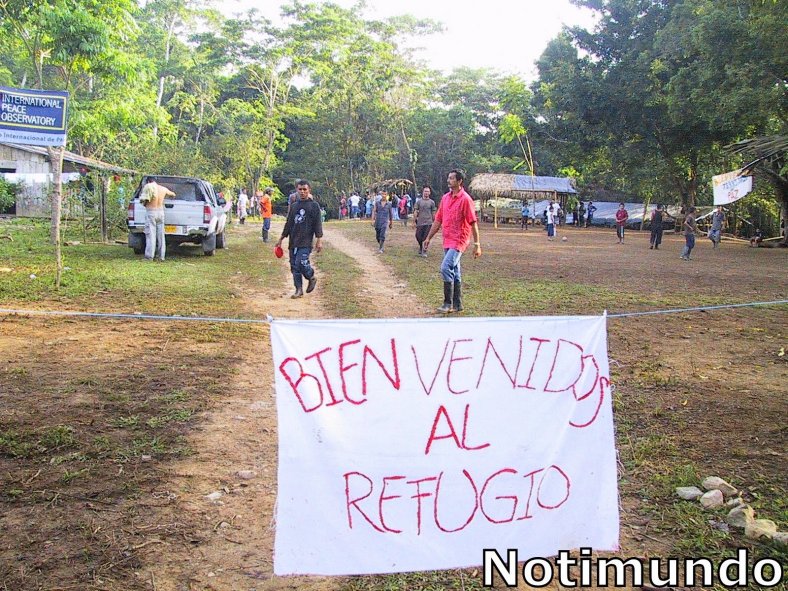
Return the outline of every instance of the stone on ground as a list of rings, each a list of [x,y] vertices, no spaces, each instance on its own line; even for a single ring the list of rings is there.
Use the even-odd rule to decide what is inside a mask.
[[[750,523],[749,522],[745,528],[745,534],[747,538],[758,539],[762,537],[773,538],[777,533],[777,526],[775,522],[767,519],[756,519]]]
[[[706,509],[714,509],[720,507],[724,504],[724,500],[723,493],[716,489],[707,492],[700,497],[700,502],[702,506]]]
[[[676,492],[679,497],[684,500],[693,501],[698,499],[704,494],[702,490],[694,486],[689,487],[677,487]]]
[[[705,478],[702,482],[702,487],[708,491],[713,490],[720,490],[724,496],[729,497],[736,495],[738,493],[737,489],[720,477],[712,476]]]
[[[748,505],[740,505],[733,508],[727,515],[726,520],[729,525],[742,529],[745,529],[747,525],[755,520],[755,516],[754,509]]]

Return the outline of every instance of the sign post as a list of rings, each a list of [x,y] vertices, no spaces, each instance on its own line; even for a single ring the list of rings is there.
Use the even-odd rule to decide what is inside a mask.
[[[29,145],[54,146],[64,146],[66,139],[66,126],[69,95],[68,91],[46,91],[12,88],[0,86],[0,141]]]
[[[59,288],[63,268],[61,247],[60,226],[62,183],[62,168],[66,139],[67,118],[69,95],[68,91],[41,90],[23,89],[0,86],[0,141],[29,145],[47,146],[53,178],[51,240],[55,246],[56,268],[55,286]]]

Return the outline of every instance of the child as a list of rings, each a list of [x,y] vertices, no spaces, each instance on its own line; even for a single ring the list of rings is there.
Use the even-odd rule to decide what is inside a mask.
[[[628,218],[628,213],[625,207],[624,202],[620,202],[619,207],[615,214],[617,235],[619,244],[624,244],[624,233],[626,222]]]
[[[763,236],[762,232],[760,228],[756,228],[755,233],[750,240],[750,247],[758,247],[763,240]]]

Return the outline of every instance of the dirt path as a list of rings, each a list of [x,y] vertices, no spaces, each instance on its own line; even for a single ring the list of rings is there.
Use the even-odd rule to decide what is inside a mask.
[[[390,302],[393,296],[407,295],[409,303],[414,301],[413,296],[408,290],[408,286],[404,282],[397,279],[386,265],[384,260],[370,249],[345,236],[339,231],[329,226],[326,230],[324,239],[329,248],[333,248],[353,258],[363,273],[363,286],[359,291],[368,297],[376,311],[376,316],[380,318],[393,317],[390,304],[376,305],[381,302]],[[416,304],[408,307],[408,317],[433,315],[433,309],[419,298]],[[367,222],[349,222],[353,224]],[[372,229],[369,235],[372,239]]]
[[[340,588],[342,579],[273,577],[274,512],[276,495],[277,433],[274,384],[268,326],[263,326],[259,343],[253,350],[239,351],[243,358],[239,372],[233,375],[220,401],[188,443],[195,453],[171,468],[165,488],[172,497],[172,521],[189,523],[196,539],[186,539],[178,546],[157,544],[153,538],[139,576],[151,582],[157,591],[263,589],[269,590],[300,589],[326,590]],[[252,291],[248,285],[236,285],[234,292],[240,294],[239,305],[251,317],[298,318],[327,318],[319,283],[315,293],[298,300],[291,300],[292,284],[284,259],[281,285]],[[407,294],[406,285],[397,281],[380,259],[366,256],[367,250],[328,227],[325,238],[326,247],[339,250],[352,257],[363,270],[363,286],[360,291],[371,296],[372,305],[379,317],[391,316],[391,307],[386,304],[394,293]],[[233,227],[230,243],[230,255],[233,241],[253,239],[259,231],[259,223]],[[277,237],[282,227],[274,224],[272,235]],[[423,304],[423,313],[428,314],[429,308]]]

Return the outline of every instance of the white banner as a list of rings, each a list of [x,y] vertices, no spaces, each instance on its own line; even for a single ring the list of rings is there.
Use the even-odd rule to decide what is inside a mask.
[[[745,196],[753,189],[752,176],[741,176],[742,168],[734,171],[712,177],[714,205],[727,205]]]
[[[518,549],[519,558],[556,555],[559,550],[588,547],[598,550],[617,550],[619,529],[616,464],[605,317],[513,318],[322,321],[273,321],[271,328],[278,414],[279,460],[274,571],[277,575],[298,574],[347,575],[459,568],[482,564],[482,549]]]

